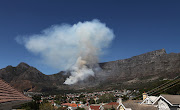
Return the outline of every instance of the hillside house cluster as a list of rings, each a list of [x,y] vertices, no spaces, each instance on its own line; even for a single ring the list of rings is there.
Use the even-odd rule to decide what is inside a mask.
[[[121,98],[118,98],[116,102],[104,103],[95,104],[91,104],[87,101],[91,98],[95,99],[93,100],[98,100],[98,97],[102,95],[107,93],[111,93],[115,95],[113,96],[117,96],[117,94],[121,96],[126,94],[130,96],[133,92],[138,92],[136,91],[124,90],[122,91],[115,90],[111,91],[107,91],[88,93],[81,93],[67,94],[65,95],[67,103],[57,104],[55,103],[54,99],[56,96],[57,95],[45,97],[41,97],[42,100],[40,101],[43,101],[43,99],[47,99],[52,105],[56,107],[56,108],[61,107],[65,108],[69,110],[74,110],[78,108],[78,107],[83,108],[86,110],[105,110],[109,109],[122,110],[180,110],[180,95],[167,95],[163,94],[158,97],[156,96],[148,96],[148,94],[144,93],[143,94],[143,100],[132,100],[122,101]],[[81,96],[79,95],[84,95],[84,98],[87,100],[85,104],[82,104],[84,103],[75,99]],[[72,99],[74,100],[69,100]]]
[[[105,91],[96,92],[88,93],[87,92],[75,93],[66,94],[66,96],[69,98],[73,98],[81,96],[79,95],[84,95],[85,97],[92,98],[96,97],[101,96],[108,93],[110,94],[114,94],[115,97],[120,97],[125,95],[129,98],[133,98],[136,96],[133,94],[138,94],[139,92],[140,91],[136,90],[131,91],[133,90],[129,90],[123,89],[125,90],[119,90]]]
[[[143,96],[143,100],[132,100],[122,101],[121,97],[125,95],[129,97],[133,96],[133,94],[138,93],[140,92],[135,90],[134,91],[126,90],[121,90],[123,91],[117,90],[113,90],[111,91],[106,91],[87,93],[80,93],[68,94],[64,94],[63,99],[63,103],[58,104],[56,99],[56,95],[42,96],[41,95],[41,100],[38,102],[43,103],[44,99],[45,100],[49,103],[56,109],[61,108],[59,107],[69,110],[75,110],[79,108],[83,108],[86,110],[113,110],[111,109],[120,110],[180,110],[180,95],[172,95],[162,94],[159,96],[148,96],[148,94],[147,93],[143,93],[142,98]],[[30,97],[28,97],[21,93],[16,90],[8,84],[2,80],[0,78],[0,110],[9,110],[15,108],[20,105],[29,102],[33,100],[30,98],[34,94],[43,95],[40,93],[24,93]],[[117,102],[103,103],[96,103],[96,101],[100,99],[98,98],[103,95],[108,93],[113,95],[113,96],[117,98]],[[81,97],[82,95],[85,100],[85,103],[81,102],[83,101],[78,100],[78,97]],[[89,103],[90,98],[91,99],[95,100],[95,104]]]
[[[122,101],[120,97],[117,101],[117,102],[104,103],[96,104],[87,105],[81,104],[77,104],[73,103],[73,107],[71,103],[65,104],[61,104],[65,107],[66,106],[68,110],[74,110],[78,107],[84,108],[86,110],[106,110],[110,109],[121,110],[180,110],[180,95],[171,95],[163,94],[158,97],[154,96],[143,96],[147,98],[144,98],[144,100],[132,100]]]

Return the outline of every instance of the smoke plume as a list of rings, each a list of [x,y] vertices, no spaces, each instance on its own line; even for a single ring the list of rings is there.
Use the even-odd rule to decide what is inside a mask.
[[[28,51],[32,52],[37,55],[41,56],[43,62],[53,67],[59,68],[61,69],[70,70],[71,74],[71,76],[70,77],[66,79],[65,84],[73,84],[81,80],[85,79],[89,76],[93,76],[94,72],[92,68],[98,64],[98,57],[103,54],[105,48],[109,46],[114,37],[113,31],[107,27],[104,23],[102,23],[98,20],[91,20],[93,21],[79,22],[77,24],[71,25],[66,24],[60,25],[56,25],[52,26],[49,28],[44,30],[39,34],[32,35],[28,36],[26,36],[22,39],[22,36],[21,38],[25,46]]]

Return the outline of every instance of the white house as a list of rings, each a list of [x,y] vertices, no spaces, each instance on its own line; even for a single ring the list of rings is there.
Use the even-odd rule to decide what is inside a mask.
[[[155,105],[158,109],[159,110],[180,110],[180,95],[167,95],[163,94],[161,95],[154,101],[153,105]]]
[[[144,99],[141,104],[152,105],[154,102],[158,97],[156,96],[146,96],[148,97]]]
[[[117,110],[157,110],[157,108],[152,105],[150,105],[140,104],[141,100],[127,100],[129,101],[122,102],[117,108]]]

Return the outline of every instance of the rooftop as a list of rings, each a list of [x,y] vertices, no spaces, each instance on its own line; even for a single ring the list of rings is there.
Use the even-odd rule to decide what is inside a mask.
[[[100,106],[90,106],[91,110],[99,110]]]
[[[123,102],[123,104],[126,108],[130,108],[134,110],[157,110],[157,108],[152,105],[140,105],[140,102],[142,101],[134,100],[127,100],[129,101]]]
[[[0,107],[5,106],[7,104],[10,106],[16,104],[20,104],[28,102],[32,100],[31,98],[25,96],[25,95],[20,92],[16,90],[7,83],[1,79],[0,80]]]
[[[180,104],[180,95],[173,95],[161,94],[161,96],[165,98],[167,100],[172,104]]]

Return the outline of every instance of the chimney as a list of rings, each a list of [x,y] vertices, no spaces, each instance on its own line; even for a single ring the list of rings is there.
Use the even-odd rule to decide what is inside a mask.
[[[145,100],[147,98],[148,94],[144,92],[142,95],[143,95],[143,100]]]
[[[122,103],[122,99],[120,97],[118,100],[117,98],[117,103],[121,104]]]

